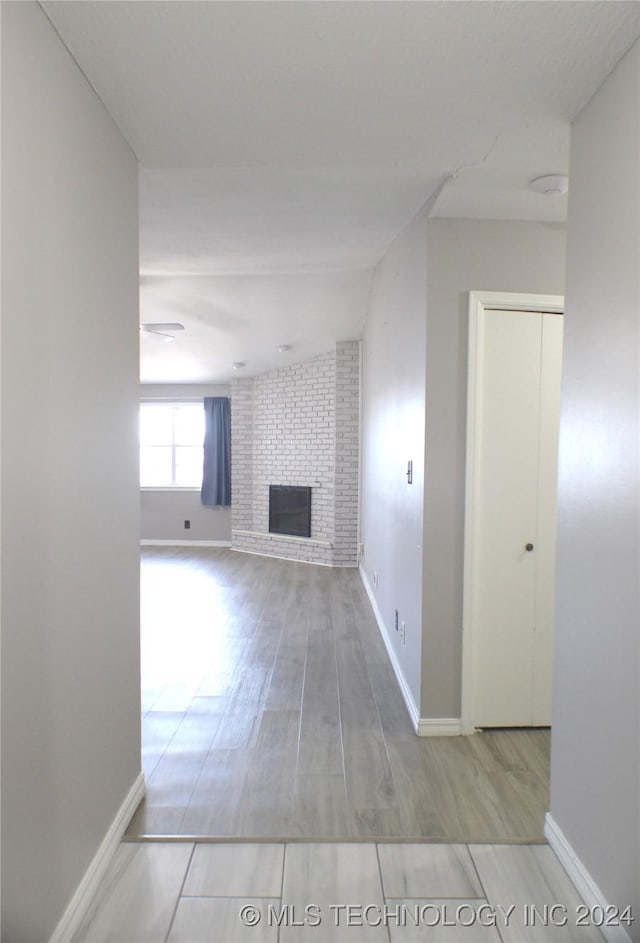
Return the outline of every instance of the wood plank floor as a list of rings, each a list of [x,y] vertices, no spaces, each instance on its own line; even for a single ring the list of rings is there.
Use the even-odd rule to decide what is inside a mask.
[[[326,568],[237,553],[224,549],[144,548],[142,566],[143,761],[148,794],[129,827],[128,836],[164,836],[345,839],[396,838],[470,842],[543,840],[543,816],[548,806],[548,730],[488,731],[470,737],[419,738],[415,735],[357,570]]]

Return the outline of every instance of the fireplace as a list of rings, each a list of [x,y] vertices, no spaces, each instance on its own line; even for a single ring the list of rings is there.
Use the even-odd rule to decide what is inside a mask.
[[[311,487],[269,485],[269,532],[271,533],[301,537],[311,537]]]

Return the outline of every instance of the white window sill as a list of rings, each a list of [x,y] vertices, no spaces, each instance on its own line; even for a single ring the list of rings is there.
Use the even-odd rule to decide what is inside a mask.
[[[140,486],[140,491],[149,492],[200,492],[202,488],[193,486]]]

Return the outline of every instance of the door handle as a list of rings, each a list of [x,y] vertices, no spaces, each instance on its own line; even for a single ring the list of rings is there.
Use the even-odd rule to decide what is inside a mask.
[[[525,550],[528,552],[530,552],[534,550],[534,545],[531,543],[527,543],[525,546]]]

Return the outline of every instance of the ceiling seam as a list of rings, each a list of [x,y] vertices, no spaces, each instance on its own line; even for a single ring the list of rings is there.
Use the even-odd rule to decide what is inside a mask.
[[[131,143],[118,123],[107,107],[93,83],[78,61],[48,13],[41,0],[36,0],[39,7],[64,48],[87,83],[107,115],[117,129],[120,135],[132,153],[139,166],[141,162],[139,157]]]

